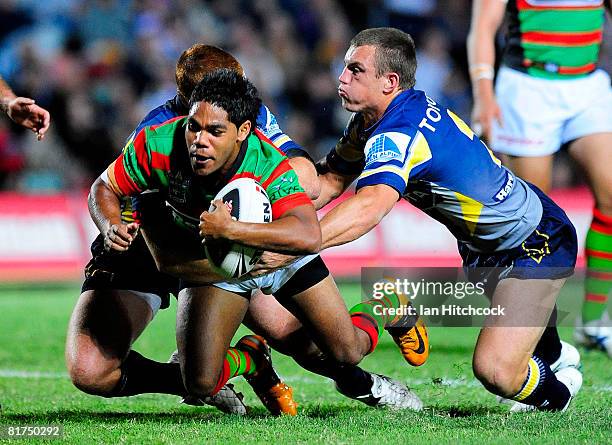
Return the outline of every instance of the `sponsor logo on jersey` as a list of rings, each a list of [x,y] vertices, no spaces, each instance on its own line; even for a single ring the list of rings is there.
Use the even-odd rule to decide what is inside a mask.
[[[186,204],[191,183],[191,179],[188,175],[184,177],[182,173],[179,171],[175,174],[171,172],[169,174],[168,196],[170,201],[179,204]]]
[[[503,187],[496,193],[494,198],[497,202],[501,202],[505,200],[509,195],[514,187],[515,181],[514,175],[510,171],[506,171],[506,179]]]
[[[392,160],[396,160],[402,162],[404,161],[407,148],[411,138],[405,134],[397,132],[386,132],[388,133],[383,133],[368,141],[365,147],[366,159],[366,167],[374,163],[381,162],[387,162]]]

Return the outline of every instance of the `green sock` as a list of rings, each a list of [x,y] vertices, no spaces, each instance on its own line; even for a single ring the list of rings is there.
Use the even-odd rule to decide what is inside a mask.
[[[232,378],[239,375],[248,375],[256,372],[256,364],[249,352],[234,348],[229,348],[224,361],[223,367],[213,394],[216,394],[227,381]]]
[[[587,235],[586,242],[587,276],[585,280],[585,298],[582,310],[582,318],[584,323],[601,319],[607,307],[608,296],[612,287],[612,216],[604,215],[595,208],[592,222]]]
[[[399,308],[404,303],[405,297],[397,295],[395,292],[385,292],[381,298],[374,298],[357,304],[349,310],[353,324],[358,328],[364,331],[370,338],[371,344],[370,353],[374,350],[378,341],[379,336],[383,333],[385,326],[394,322],[402,318],[402,315],[390,315],[388,309],[393,308]]]

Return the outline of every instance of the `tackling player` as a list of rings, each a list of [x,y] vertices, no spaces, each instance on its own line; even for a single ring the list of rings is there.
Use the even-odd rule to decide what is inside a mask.
[[[294,309],[294,314],[307,325],[336,366],[355,364],[377,346],[368,327],[364,328],[351,319],[327,270],[316,255],[301,258],[290,266],[266,276],[231,283],[203,284],[214,279],[197,243],[186,231],[173,231],[172,227],[192,228],[193,217],[203,211],[219,189],[233,178],[243,176],[255,177],[272,197],[273,222],[269,224],[250,224],[232,220],[226,207],[218,204],[213,212],[202,212],[199,233],[208,238],[222,238],[259,248],[280,251],[317,251],[320,234],[311,202],[303,192],[286,159],[270,144],[250,133],[259,102],[253,87],[238,73],[226,69],[207,74],[192,94],[190,116],[171,120],[159,126],[145,127],[92,188],[92,198],[97,210],[92,216],[104,234],[110,225],[121,226],[109,238],[114,248],[127,248],[132,240],[128,226],[119,224],[119,197],[139,194],[146,190],[160,188],[168,202],[175,224],[164,224],[159,216],[152,217],[148,210],[143,217],[143,230],[148,240],[154,239],[153,256],[168,254],[182,259],[178,261],[188,272],[182,276],[197,282],[183,282],[179,296],[177,339],[183,380],[189,393],[204,397],[214,394],[233,376],[243,374],[258,374],[265,355],[255,342],[243,341],[227,352],[230,341],[246,312],[251,291],[260,288],[275,294],[280,301]],[[422,404],[415,395],[403,394],[407,406],[419,410]],[[188,151],[182,139],[183,128]],[[156,227],[151,233],[150,222]]]
[[[111,396],[122,394],[114,390],[119,379],[124,380],[129,368],[134,377],[148,382],[140,388],[144,391],[166,391],[161,374],[170,372],[162,365],[144,358],[129,348],[152,319],[159,308],[169,305],[169,291],[176,291],[177,284],[173,278],[158,272],[155,264],[141,236],[135,237],[129,250],[121,253],[105,252],[104,244],[109,234],[101,234],[92,245],[93,259],[88,265],[82,294],[73,313],[67,340],[66,357],[71,377],[76,386],[89,393]],[[305,357],[310,340],[297,320],[272,297],[255,292],[251,300],[245,323],[255,331],[264,334],[275,348],[294,357],[302,366],[336,380],[339,389],[348,388],[344,393],[362,396],[376,386],[378,395],[387,393],[387,397],[368,400],[373,405],[402,407],[401,395],[408,390],[397,382],[364,372],[359,367],[346,367],[340,372],[323,358],[316,360]],[[195,84],[206,72],[218,67],[229,66],[242,73],[242,68],[232,56],[218,48],[205,45],[195,45],[183,53],[177,64],[176,72],[178,96],[149,113],[137,130],[151,123],[158,123],[187,112],[186,100]],[[295,408],[290,389],[277,378],[276,384],[262,392],[260,387],[257,393],[272,412],[293,412]],[[263,106],[258,120],[261,129],[284,150],[294,154],[305,153],[279,129],[274,116]],[[228,387],[226,393],[206,401],[226,410],[244,413],[244,406]],[[289,161],[298,171],[301,181],[313,164],[302,156]],[[132,210],[127,206],[123,216],[132,217]],[[108,332],[111,321],[115,324],[113,336]],[[427,351],[415,358],[422,361]]]
[[[345,179],[345,185],[357,176],[357,193],[334,208],[321,221],[324,249],[355,240],[375,227],[400,198],[404,198],[446,226],[458,240],[459,250],[469,275],[473,277],[495,268],[487,277],[492,293],[492,304],[506,307],[505,319],[489,319],[478,337],[473,358],[474,373],[487,389],[499,395],[542,410],[565,410],[582,385],[582,375],[577,368],[579,356],[575,348],[560,341],[557,334],[542,337],[561,287],[574,268],[577,248],[575,230],[564,212],[540,190],[518,178],[501,164],[461,119],[421,91],[414,90],[416,63],[414,43],[408,34],[393,28],[376,28],[362,31],[351,40],[337,89],[344,108],[355,113],[343,137],[320,167],[329,177]],[[322,187],[322,199],[329,199],[342,192],[342,188],[328,189],[328,181]]]

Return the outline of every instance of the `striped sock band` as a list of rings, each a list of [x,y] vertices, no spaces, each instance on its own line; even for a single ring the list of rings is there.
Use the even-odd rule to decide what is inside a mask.
[[[385,326],[394,322],[402,316],[398,315],[389,315],[388,309],[393,308],[399,308],[405,298],[393,292],[387,292],[380,298],[374,298],[358,304],[352,307],[349,311],[354,326],[364,331],[369,336],[371,343],[369,354],[376,348],[379,336],[383,333]]]
[[[564,408],[567,404],[571,396],[567,387],[557,379],[555,375],[547,364],[541,359],[535,355],[530,358],[528,365],[528,372],[524,383],[521,389],[512,399],[528,405],[532,405],[544,410],[559,410]]]
[[[229,348],[224,361],[222,370],[219,376],[216,387],[211,395],[215,394],[226,384],[229,379],[239,375],[247,375],[255,373],[256,369],[256,364],[249,352],[240,350],[235,348]]]
[[[587,276],[585,282],[585,298],[582,310],[582,315],[583,323],[587,323],[593,321],[601,319],[607,307],[608,297],[612,288],[612,216],[602,214],[598,209],[594,209],[592,222],[587,234],[585,250],[587,262]]]

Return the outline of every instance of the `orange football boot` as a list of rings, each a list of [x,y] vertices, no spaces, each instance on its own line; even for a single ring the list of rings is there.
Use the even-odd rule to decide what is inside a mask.
[[[234,347],[247,352],[256,360],[256,373],[244,376],[266,408],[274,415],[281,415],[281,414],[293,416],[297,415],[297,404],[293,398],[293,389],[282,381],[272,366],[271,352],[264,338],[257,335],[248,335],[241,338]]]
[[[411,325],[404,325],[400,322],[393,326],[386,329],[399,347],[403,356],[408,363],[413,366],[420,366],[425,363],[429,355],[429,341],[426,327],[421,317],[418,317],[415,323]]]

